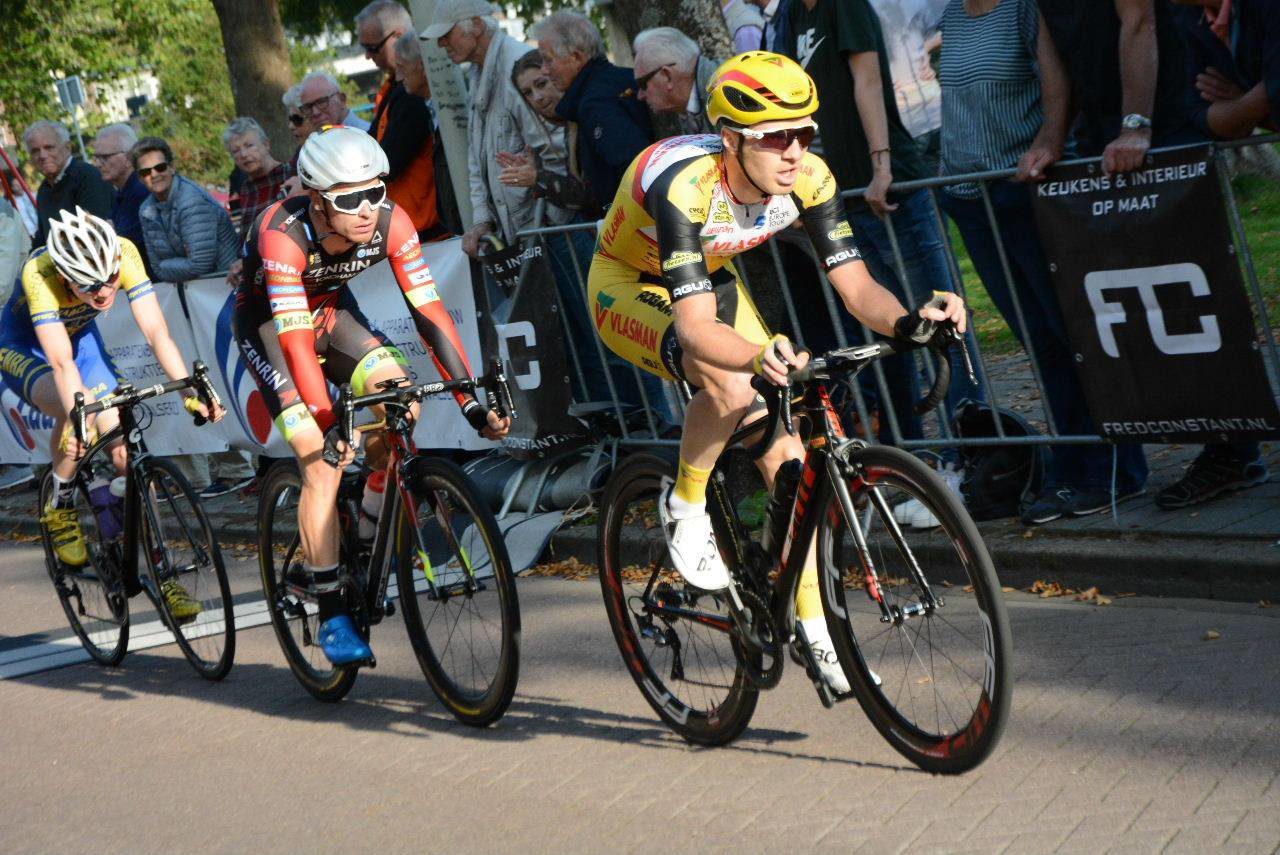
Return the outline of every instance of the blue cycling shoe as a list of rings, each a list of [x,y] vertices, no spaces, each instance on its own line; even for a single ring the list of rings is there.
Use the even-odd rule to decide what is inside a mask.
[[[327,619],[318,629],[318,639],[324,653],[333,665],[340,666],[372,661],[373,655],[371,648],[358,632],[350,616],[343,614]]]

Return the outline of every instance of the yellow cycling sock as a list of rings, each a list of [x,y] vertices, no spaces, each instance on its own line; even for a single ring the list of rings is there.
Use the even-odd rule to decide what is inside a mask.
[[[822,620],[824,616],[819,587],[819,581],[816,566],[806,561],[806,565],[801,574],[796,599],[796,612],[798,620],[805,621],[811,618]]]
[[[670,506],[674,516],[678,517],[701,513],[705,505],[707,485],[712,470],[696,467],[681,458],[679,462],[678,473],[671,496]]]

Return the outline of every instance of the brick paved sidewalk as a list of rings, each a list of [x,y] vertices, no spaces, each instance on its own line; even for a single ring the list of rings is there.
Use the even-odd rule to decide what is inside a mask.
[[[341,704],[317,704],[294,682],[267,627],[240,633],[236,668],[223,684],[201,682],[172,647],[130,655],[120,669],[78,666],[0,683],[0,752],[7,774],[0,778],[0,852],[621,852],[1079,852],[1276,852],[1280,841],[1280,609],[1185,601],[1125,600],[1107,608],[1009,594],[1016,653],[1015,711],[1004,741],[988,763],[962,778],[933,777],[911,768],[883,742],[852,703],[825,712],[794,668],[761,702],[752,725],[734,746],[711,750],[693,749],[664,731],[627,676],[609,631],[596,584],[527,578],[519,583],[525,630],[520,687],[507,718],[486,732],[463,728],[442,712],[418,671],[398,617],[377,628],[374,639],[380,667],[362,674],[351,696]],[[11,578],[40,573],[34,548],[7,545],[0,552]],[[24,620],[61,620],[50,596],[25,610]],[[0,624],[24,602],[0,601]],[[1209,627],[1222,633],[1217,641],[1201,640]]]

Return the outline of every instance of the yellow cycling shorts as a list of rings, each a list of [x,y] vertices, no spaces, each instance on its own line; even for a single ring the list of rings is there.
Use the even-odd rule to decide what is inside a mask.
[[[597,330],[606,346],[623,359],[665,380],[685,379],[681,362],[683,353],[676,334],[669,292],[659,279],[626,264],[596,253],[593,259],[588,279],[588,297]],[[731,264],[726,264],[711,275],[717,306],[717,320],[730,326],[747,340],[765,346],[771,337],[750,297],[741,284]]]

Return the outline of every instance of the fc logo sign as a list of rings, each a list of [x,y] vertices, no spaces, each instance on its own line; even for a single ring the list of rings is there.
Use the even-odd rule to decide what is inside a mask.
[[[1107,355],[1114,358],[1120,358],[1114,328],[1129,321],[1122,303],[1107,301],[1103,292],[1125,288],[1136,289],[1140,296],[1148,328],[1156,346],[1163,354],[1174,355],[1217,352],[1221,347],[1222,341],[1217,316],[1210,314],[1200,315],[1198,331],[1176,334],[1168,332],[1164,313],[1157,298],[1157,288],[1173,285],[1189,284],[1192,296],[1199,297],[1209,296],[1211,290],[1203,270],[1196,264],[1181,263],[1142,268],[1097,271],[1087,274],[1084,281],[1085,290],[1092,309],[1101,346]]]

